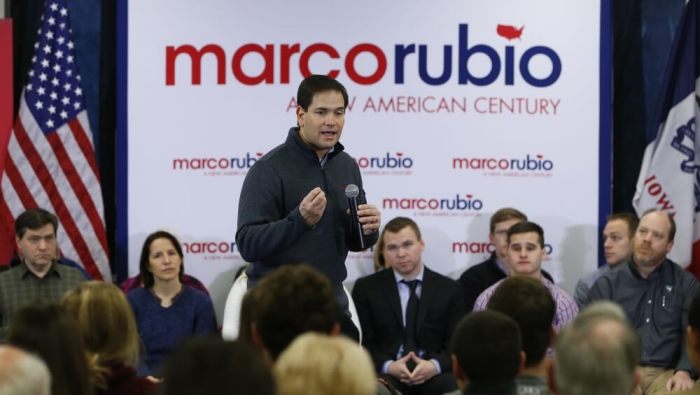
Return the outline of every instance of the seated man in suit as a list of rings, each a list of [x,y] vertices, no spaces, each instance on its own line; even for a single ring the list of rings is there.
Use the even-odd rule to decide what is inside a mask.
[[[358,280],[355,285],[353,295],[361,325],[363,336],[363,345],[368,349],[378,372],[388,380],[404,394],[442,394],[456,389],[456,381],[450,373],[452,368],[449,347],[451,335],[464,312],[463,296],[459,284],[455,281],[432,271],[423,264],[421,255],[425,247],[418,225],[410,218],[398,217],[388,222],[380,236],[378,245],[390,270],[383,270]]]

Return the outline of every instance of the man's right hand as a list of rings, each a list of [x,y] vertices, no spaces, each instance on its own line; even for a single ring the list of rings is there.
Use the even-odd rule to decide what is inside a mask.
[[[300,213],[308,226],[314,226],[320,219],[326,207],[327,202],[325,194],[320,187],[316,187],[308,193],[300,203],[299,208]]]

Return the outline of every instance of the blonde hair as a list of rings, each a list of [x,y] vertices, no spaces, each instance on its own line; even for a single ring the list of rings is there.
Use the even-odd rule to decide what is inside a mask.
[[[346,338],[339,336],[331,336],[314,333],[306,333],[296,338],[291,344],[280,356],[274,368],[274,374],[278,384],[278,395],[374,395],[376,391],[376,377],[371,359],[366,351],[358,344]]]
[[[121,363],[128,366],[136,366],[139,353],[139,339],[134,314],[123,292],[114,284],[96,281],[89,281],[80,284],[65,294],[62,301],[68,312],[76,318],[87,350],[93,355],[98,365],[103,366],[114,363]]]

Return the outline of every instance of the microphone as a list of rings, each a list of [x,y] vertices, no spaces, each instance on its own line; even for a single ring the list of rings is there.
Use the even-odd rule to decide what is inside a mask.
[[[351,226],[352,232],[355,232],[359,239],[361,249],[366,249],[363,236],[363,232],[361,224],[359,221],[357,196],[359,195],[359,189],[357,185],[353,184],[349,184],[345,189],[345,194],[348,200],[352,225]]]

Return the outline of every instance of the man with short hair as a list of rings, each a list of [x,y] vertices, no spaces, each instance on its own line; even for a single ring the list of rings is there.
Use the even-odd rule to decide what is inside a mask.
[[[595,306],[603,302],[599,302],[583,310],[572,323],[561,331],[557,339],[554,356],[554,366],[552,383],[556,393],[560,395],[625,395],[634,393],[639,381],[638,365],[641,351],[639,339],[617,306],[612,304]]]
[[[510,277],[525,276],[540,281],[549,291],[556,304],[556,312],[553,324],[554,328],[558,331],[575,317],[578,312],[578,307],[571,297],[563,290],[544,277],[541,269],[542,261],[546,255],[544,248],[544,231],[538,224],[526,221],[514,225],[509,228],[507,234],[507,241],[508,245],[507,252]],[[474,306],[475,311],[484,310],[493,294],[503,281],[501,280],[484,291],[477,299]]]
[[[518,395],[515,379],[522,367],[524,356],[522,352],[522,343],[520,331],[516,322],[505,314],[492,310],[473,312],[462,319],[456,329],[451,343],[453,372],[463,390],[463,395]]]
[[[0,273],[0,339],[4,338],[7,326],[15,312],[23,306],[41,301],[58,301],[64,293],[85,279],[84,275],[76,269],[56,262],[58,250],[57,239],[58,220],[56,216],[41,208],[30,209],[19,215],[15,222],[16,245],[22,261],[20,265]]]
[[[5,395],[50,395],[51,391],[51,378],[50,373],[45,363],[37,357],[18,348],[6,345],[0,345],[0,394]]]
[[[597,279],[603,274],[609,271],[619,269],[622,263],[629,259],[632,255],[633,245],[632,241],[638,225],[638,219],[635,214],[623,212],[610,215],[603,231],[603,243],[606,265],[602,266],[577,282],[575,290],[574,299],[580,309],[585,303],[590,289]]]
[[[337,334],[340,330],[340,317],[341,311],[333,295],[333,290],[327,278],[307,264],[284,265],[261,280],[257,287],[248,292],[254,292],[255,301],[252,311],[247,312],[252,316],[245,319],[251,321],[250,330],[253,343],[265,350],[274,362],[280,353],[300,334],[312,331],[328,334]]]
[[[525,354],[525,366],[516,379],[519,394],[532,395],[546,395],[550,394],[547,382],[547,377],[550,366],[550,359],[546,355],[554,337],[554,330],[552,326],[556,310],[556,305],[551,295],[542,282],[529,277],[515,276],[504,280],[493,294],[488,304],[488,310],[499,311],[514,319],[519,326],[522,337],[522,349]]]
[[[331,282],[335,296],[342,309],[349,315],[348,298],[342,284],[347,275],[345,263],[348,251],[358,251],[374,246],[380,226],[380,212],[374,205],[367,204],[358,165],[344,150],[343,145],[339,143],[344,124],[348,95],[344,86],[334,79],[324,75],[311,75],[300,83],[297,94],[296,125],[289,130],[286,141],[263,156],[250,169],[243,183],[239,202],[236,241],[241,257],[251,263],[246,270],[249,288],[278,267],[295,262],[308,263],[326,276]],[[354,229],[345,190],[351,184],[358,186],[358,214],[361,231]]]
[[[378,373],[382,375],[404,394],[441,394],[456,389],[456,383],[451,373],[451,360],[449,350],[450,336],[464,313],[464,306],[461,289],[456,281],[430,270],[422,261],[422,253],[425,247],[419,228],[413,220],[405,217],[396,217],[387,223],[381,235],[384,260],[389,268],[357,280],[352,295],[359,315],[363,336],[362,343],[370,353]]]
[[[509,269],[506,262],[507,256],[507,231],[512,225],[529,220],[527,216],[519,210],[510,207],[506,207],[498,210],[491,216],[489,226],[489,241],[493,245],[494,250],[489,258],[485,261],[475,265],[463,272],[458,281],[463,288],[467,312],[472,311],[475,301],[482,292],[497,282],[507,277]],[[550,281],[554,282],[550,275],[544,270],[543,275]]]
[[[687,325],[687,314],[689,305],[698,290],[698,283],[692,275],[667,258],[667,254],[671,251],[676,230],[675,221],[669,213],[659,210],[649,210],[641,217],[634,238],[633,256],[621,265],[620,269],[603,274],[591,288],[588,301],[609,300],[620,304],[632,325],[642,339],[642,380],[641,387],[644,394],[654,394],[666,391],[678,391],[692,388],[691,366],[683,339],[683,333]]]

